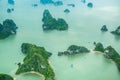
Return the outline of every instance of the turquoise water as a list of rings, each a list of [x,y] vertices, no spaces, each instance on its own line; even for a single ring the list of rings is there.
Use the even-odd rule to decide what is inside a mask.
[[[33,2],[34,3],[39,3],[39,0],[15,0],[15,5],[13,6],[7,4],[7,0],[0,0],[0,23],[6,19],[9,18],[9,19],[13,19],[19,28],[17,31],[17,35],[8,37],[8,38],[4,40],[0,40],[0,73],[6,73],[16,77],[17,80],[38,80],[42,79],[39,76],[35,75],[27,74],[29,75],[20,75],[16,76],[15,74],[17,67],[16,63],[21,62],[22,62],[24,56],[21,52],[21,48],[20,47],[23,42],[31,43],[36,44],[36,45],[45,47],[46,49],[47,50],[53,53],[53,55],[50,59],[51,63],[51,65],[53,68],[56,75],[56,79],[59,80],[120,80],[120,75],[115,64],[104,58],[101,54],[93,52],[83,55],[78,55],[71,57],[64,56],[58,57],[57,55],[58,51],[63,51],[67,49],[69,45],[74,44],[87,47],[88,49],[92,50],[94,47],[93,43],[94,41],[98,42],[102,42],[105,46],[112,45],[120,54],[120,38],[119,36],[115,36],[110,33],[110,31],[114,30],[118,26],[120,25],[120,1],[118,0],[87,0],[87,2],[91,1],[95,4],[93,9],[89,9],[86,5],[86,4],[81,3],[80,0],[64,0],[65,5],[66,4],[71,3],[75,3],[76,7],[75,8],[64,5],[62,6],[56,7],[52,5],[48,5],[44,6],[40,4],[36,8],[32,7]],[[49,9],[52,15],[56,18],[64,18],[69,25],[69,30],[67,31],[58,31],[54,30],[54,31],[43,32],[42,27],[42,22],[41,20],[44,9]],[[103,34],[100,30],[101,26],[103,25],[106,24],[109,30],[108,32],[104,33]],[[14,7],[15,11],[9,14],[6,11],[9,6],[10,8]],[[70,14],[65,14],[63,11],[67,8],[71,10]],[[73,65],[73,67],[70,66]]]

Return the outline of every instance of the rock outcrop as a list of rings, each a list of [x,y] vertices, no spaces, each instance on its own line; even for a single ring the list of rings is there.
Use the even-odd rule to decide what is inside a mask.
[[[119,25],[115,31],[111,31],[111,33],[116,35],[120,35],[120,27]]]
[[[93,8],[93,4],[94,3],[90,2],[86,5],[90,8]]]
[[[12,13],[10,12],[14,11],[14,8],[8,8],[7,11],[7,13]]]
[[[51,0],[40,0],[40,3],[43,4],[48,4],[55,3]]]
[[[56,6],[60,6],[64,4],[63,3],[62,1],[56,1],[56,2],[52,0],[40,0],[40,3],[45,5],[46,4],[52,4]]]
[[[14,5],[14,0],[8,0],[8,3]]]
[[[13,79],[10,75],[4,74],[0,74],[0,80],[13,80]]]
[[[82,53],[86,53],[91,52],[86,48],[82,46],[72,45],[68,47],[67,51],[62,52],[58,52],[58,56],[67,55],[73,55]]]
[[[38,4],[34,4],[31,6],[36,7],[38,6]]]
[[[107,25],[103,25],[101,29],[101,31],[108,31],[108,30],[106,26]]]
[[[5,19],[7,20],[3,21],[3,26],[1,23],[0,26],[0,39],[4,39],[13,34],[16,34],[16,29],[18,28],[14,22],[14,21],[10,19]]]
[[[44,10],[43,17],[42,22],[43,20],[43,25],[42,26],[43,30],[67,30],[68,29],[68,25],[64,19],[60,18],[59,17],[57,21],[55,18],[54,19],[48,10],[46,10],[48,9]]]
[[[22,49],[22,51],[25,55],[26,53],[26,56],[23,61],[23,64],[20,64],[18,67],[18,69],[16,73],[18,75],[19,74],[33,71],[43,75],[45,78],[45,80],[55,80],[55,73],[54,73],[52,68],[51,67],[49,62],[48,61],[49,57],[53,54],[47,51],[42,47],[39,47],[35,45],[27,43],[23,43],[21,47]]]
[[[97,51],[104,52],[104,48],[102,44],[103,43],[97,43],[95,46],[94,51]]]
[[[54,2],[55,7],[56,6],[60,6],[63,5],[63,2],[61,1],[58,1]]]
[[[11,9],[9,7],[7,10],[7,13],[11,13]]]
[[[69,9],[65,9],[64,12],[66,13],[70,13],[70,10]]]
[[[86,3],[86,0],[81,0],[82,3]]]
[[[75,4],[67,4],[67,6],[75,7]]]

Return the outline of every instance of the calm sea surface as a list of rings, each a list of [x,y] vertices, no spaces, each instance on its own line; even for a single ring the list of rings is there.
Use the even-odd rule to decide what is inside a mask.
[[[57,55],[58,51],[62,51],[66,50],[69,46],[73,44],[81,46],[84,46],[91,50],[94,48],[93,42],[101,42],[103,43],[105,47],[111,45],[116,49],[116,51],[120,53],[120,36],[115,36],[110,33],[110,31],[115,30],[120,24],[120,0],[87,0],[87,4],[89,2],[93,2],[94,6],[92,9],[88,8],[85,4],[81,3],[80,0],[63,0],[64,4],[65,5],[61,6],[56,7],[52,5],[45,5],[45,6],[40,4],[39,5],[39,0],[15,0],[15,5],[13,6],[8,4],[6,0],[0,0],[0,23],[6,19],[13,19],[19,28],[18,27],[17,33],[15,36],[11,36],[7,38],[4,40],[0,40],[0,73],[4,73],[9,74],[16,78],[18,80],[42,80],[39,76],[31,74],[24,75],[20,75],[16,76],[15,73],[17,69],[17,67],[16,63],[21,62],[25,56],[22,54],[21,49],[21,45],[23,42],[30,43],[45,47],[48,51],[53,53],[52,57],[50,59],[52,68],[53,68],[56,75],[56,79],[59,80],[120,80],[120,74],[117,69],[116,65],[112,62],[104,58],[101,54],[93,52],[93,51],[87,54],[82,55],[70,56],[64,56],[58,57]],[[49,9],[49,10],[53,17],[58,18],[64,18],[69,25],[69,30],[67,31],[58,31],[54,30],[54,31],[43,32],[42,27],[42,21],[41,21],[44,9]],[[109,31],[104,33],[101,32],[100,29],[104,24],[108,27]],[[14,8],[13,12],[8,14],[7,12],[7,8]],[[71,12],[68,15],[63,12],[67,7]],[[77,6],[73,7],[75,8],[67,6],[66,4],[70,4],[68,3],[73,3]],[[38,3],[38,7],[35,7],[31,6],[35,3]]]

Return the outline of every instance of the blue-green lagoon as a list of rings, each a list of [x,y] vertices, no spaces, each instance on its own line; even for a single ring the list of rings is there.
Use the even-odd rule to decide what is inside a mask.
[[[110,31],[115,30],[120,24],[120,1],[118,0],[87,0],[87,2],[93,2],[94,5],[93,8],[89,8],[79,0],[63,0],[64,4],[64,5],[60,6],[48,5],[43,5],[39,3],[39,0],[15,0],[15,5],[11,5],[7,3],[7,0],[0,0],[0,23],[1,23],[6,19],[13,19],[16,24],[18,27],[17,34],[9,37],[3,40],[0,40],[0,73],[5,73],[10,75],[16,78],[16,80],[42,80],[42,78],[37,75],[32,74],[20,75],[15,75],[16,69],[17,71],[18,65],[15,63],[22,62],[25,56],[21,51],[21,44],[25,42],[26,43],[30,43],[45,47],[46,50],[53,53],[53,54],[50,58],[50,62],[56,76],[56,80],[120,80],[120,74],[114,62],[111,61],[105,58],[102,54],[92,51],[94,48],[93,42],[99,42],[103,43],[105,47],[109,45],[110,45],[115,48],[118,53],[120,53],[120,36],[116,36],[110,33]],[[58,30],[48,31],[44,32],[42,28],[42,21],[43,13],[44,9],[49,9],[50,13],[56,18],[64,18],[68,24],[70,28],[66,31],[56,31]],[[57,55],[59,51],[64,51],[72,44],[83,46],[84,46],[91,50],[91,52],[87,54],[81,55],[81,54],[73,56],[60,56],[60,57]],[[100,31],[100,30],[103,25],[107,25],[109,31],[104,33]],[[10,13],[7,13],[7,8],[14,8],[14,11]],[[66,9],[66,8],[70,9],[71,12],[68,14],[64,13],[64,9]],[[71,4],[69,3],[73,3],[77,6],[73,7],[67,6],[67,4]],[[35,3],[39,5],[36,7],[31,6]]]

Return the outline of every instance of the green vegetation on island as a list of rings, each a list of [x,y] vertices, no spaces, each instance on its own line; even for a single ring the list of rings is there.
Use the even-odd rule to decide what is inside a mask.
[[[111,46],[107,46],[109,47],[105,48],[105,50],[104,54],[105,52],[104,56],[109,59],[112,59],[116,64],[119,71],[120,71],[120,56],[118,52],[113,48]]]
[[[112,31],[111,32],[111,33],[116,35],[120,35],[120,26],[118,26],[116,30]]]
[[[14,22],[14,21],[10,19],[5,19],[7,20],[3,21],[3,24],[0,24],[0,39],[4,39],[8,37],[13,34],[16,34],[16,29],[18,28]]]
[[[119,71],[120,71],[120,56],[118,52],[111,46],[108,46],[108,47],[104,49],[103,45],[101,44],[103,43],[97,43],[94,50],[97,51],[103,52],[105,54],[102,54],[106,57],[104,58],[111,59],[115,62],[117,66]]]
[[[58,0],[57,1],[51,0],[40,0],[40,3],[44,5],[48,4],[52,4],[56,6],[60,6],[63,5],[63,2]]]
[[[86,5],[90,8],[93,8],[93,4],[94,3],[90,2]]]
[[[65,55],[73,55],[82,53],[86,53],[91,52],[86,48],[82,46],[72,45],[68,47],[67,51],[62,52],[58,52],[58,56]]]
[[[107,26],[105,25],[103,25],[101,29],[101,31],[105,32],[108,31]]]
[[[10,75],[4,74],[0,74],[0,80],[14,80]]]
[[[40,3],[44,4],[48,4],[55,3],[51,0],[40,0]]]
[[[69,9],[65,9],[64,12],[66,13],[70,13],[70,10]]]
[[[68,25],[64,19],[60,18],[59,17],[57,21],[55,18],[52,17],[52,16],[49,11],[50,10],[45,9],[47,10],[44,10],[43,17],[42,22],[43,20],[43,25],[42,26],[43,30],[56,30],[54,29],[59,30],[67,30],[68,29]]]
[[[15,1],[14,3],[14,0],[8,0],[8,2],[9,4],[14,5]]]
[[[67,6],[75,7],[75,4],[67,4]]]
[[[103,43],[97,43],[96,45],[95,43],[95,47],[94,50],[97,51],[104,52],[104,48],[102,44]]]
[[[23,61],[23,64],[19,65],[19,67],[16,73],[17,74],[19,74],[34,71],[32,72],[36,72],[43,75],[45,78],[45,80],[55,80],[55,73],[53,71],[53,69],[52,69],[48,60],[49,58],[52,54],[52,53],[46,51],[43,47],[39,47],[35,45],[27,43],[23,43],[21,47],[22,49],[22,51],[25,55],[26,53],[26,56]]]

